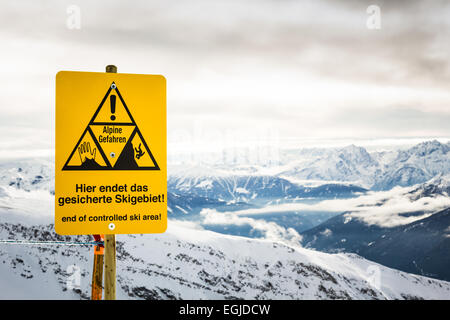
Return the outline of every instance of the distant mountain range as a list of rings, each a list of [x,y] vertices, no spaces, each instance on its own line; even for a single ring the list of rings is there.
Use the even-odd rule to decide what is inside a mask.
[[[425,206],[430,202],[443,203],[437,210],[427,211],[397,212],[391,216],[383,217],[383,210],[375,210],[357,214],[347,212],[332,218],[321,224],[309,230],[302,233],[304,246],[327,252],[352,252],[379,263],[401,270],[446,280],[450,281],[450,208],[449,201],[450,187],[449,176],[439,176],[429,182],[406,190],[402,198],[409,199],[412,203],[419,202]],[[396,221],[399,217],[403,217],[405,222],[400,222],[393,226],[383,224],[383,218],[388,222]],[[379,202],[378,209],[383,208],[383,202]]]
[[[303,186],[280,177],[242,174],[237,174],[231,170],[225,173],[220,170],[213,170],[197,172],[193,167],[192,170],[187,169],[169,174],[168,179],[168,200],[169,212],[174,216],[182,216],[188,214],[197,213],[204,207],[222,207],[226,206],[228,210],[244,209],[256,205],[264,205],[270,202],[292,201],[299,198],[340,198],[353,197],[366,192],[367,190],[356,185],[344,183],[323,183],[316,186]],[[53,164],[50,160],[42,159],[24,160],[0,164],[0,198],[6,195],[5,188],[14,188],[11,190],[33,191],[38,190],[43,191],[48,190],[53,196],[54,192],[54,169]]]
[[[421,143],[405,150],[377,152],[368,152],[365,148],[352,145],[342,148],[323,148],[288,150],[281,151],[279,164],[269,168],[254,164],[244,165],[237,163],[213,166],[183,165],[168,165],[169,191],[178,192],[193,192],[202,197],[210,197],[215,196],[217,200],[235,201],[268,195],[274,197],[295,196],[296,191],[294,186],[308,186],[310,181],[315,181],[321,184],[350,184],[373,190],[388,190],[396,186],[410,186],[427,181],[440,174],[450,174],[450,142],[445,144],[435,140]],[[53,191],[54,185],[54,166],[52,160],[34,159],[0,163],[0,185],[14,185],[25,190],[44,188]]]
[[[274,176],[242,175],[238,176],[233,174],[225,175],[193,176],[189,174],[187,175],[171,175],[168,179],[168,190],[173,194],[172,198],[177,206],[178,199],[175,195],[196,199],[203,203],[215,200],[217,204],[227,205],[231,207],[238,206],[242,209],[242,205],[250,204],[257,205],[263,205],[276,200],[278,203],[288,201],[292,201],[301,198],[340,198],[353,197],[367,192],[366,189],[350,184],[326,183],[316,186],[301,186],[286,179]],[[171,205],[172,210],[175,205]]]
[[[283,163],[277,175],[292,177],[305,180],[344,181],[362,185],[373,190],[388,190],[396,186],[410,186],[428,181],[437,175],[450,173],[450,143],[444,144],[436,140],[421,143],[408,149],[386,152],[368,152],[365,148],[352,145],[344,148],[308,149],[286,151],[281,157]]]

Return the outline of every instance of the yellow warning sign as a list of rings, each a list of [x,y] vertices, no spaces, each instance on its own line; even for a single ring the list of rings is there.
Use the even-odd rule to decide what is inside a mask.
[[[166,83],[164,77],[157,75],[146,75],[60,71],[56,77],[56,145],[55,168],[55,229],[60,234],[108,234],[159,233],[164,232],[167,226],[167,183],[166,160]]]

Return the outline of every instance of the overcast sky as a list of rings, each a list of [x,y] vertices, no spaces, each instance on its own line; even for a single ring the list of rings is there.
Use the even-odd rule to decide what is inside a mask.
[[[367,141],[373,139],[396,141],[450,137],[450,18],[450,3],[446,1],[346,1],[342,0],[312,1],[277,0],[113,1],[4,1],[0,1],[0,38],[1,42],[0,103],[0,156],[11,154],[46,154],[52,152],[54,135],[54,79],[58,70],[103,71],[106,64],[116,64],[120,72],[131,73],[163,74],[168,80],[168,132],[170,142],[201,140],[207,145],[225,136],[244,142],[254,139],[292,141],[302,147],[303,141]],[[374,4],[381,8],[381,29],[367,29],[368,6]],[[71,14],[66,12],[70,5],[79,6],[81,15],[81,29],[71,29],[66,26]]]

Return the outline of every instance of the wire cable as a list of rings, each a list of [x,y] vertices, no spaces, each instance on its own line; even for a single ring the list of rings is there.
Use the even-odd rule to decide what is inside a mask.
[[[101,241],[80,242],[72,241],[46,241],[26,240],[0,240],[0,244],[17,244],[38,245],[65,245],[69,246],[80,245],[86,245],[93,246],[91,245],[103,246],[105,242]]]

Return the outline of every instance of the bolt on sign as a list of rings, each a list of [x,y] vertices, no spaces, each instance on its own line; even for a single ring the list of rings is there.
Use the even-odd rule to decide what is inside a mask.
[[[166,115],[166,82],[164,76],[156,75],[60,71],[56,77],[55,212],[55,228],[57,233],[64,235],[87,234],[163,233],[167,226]]]

